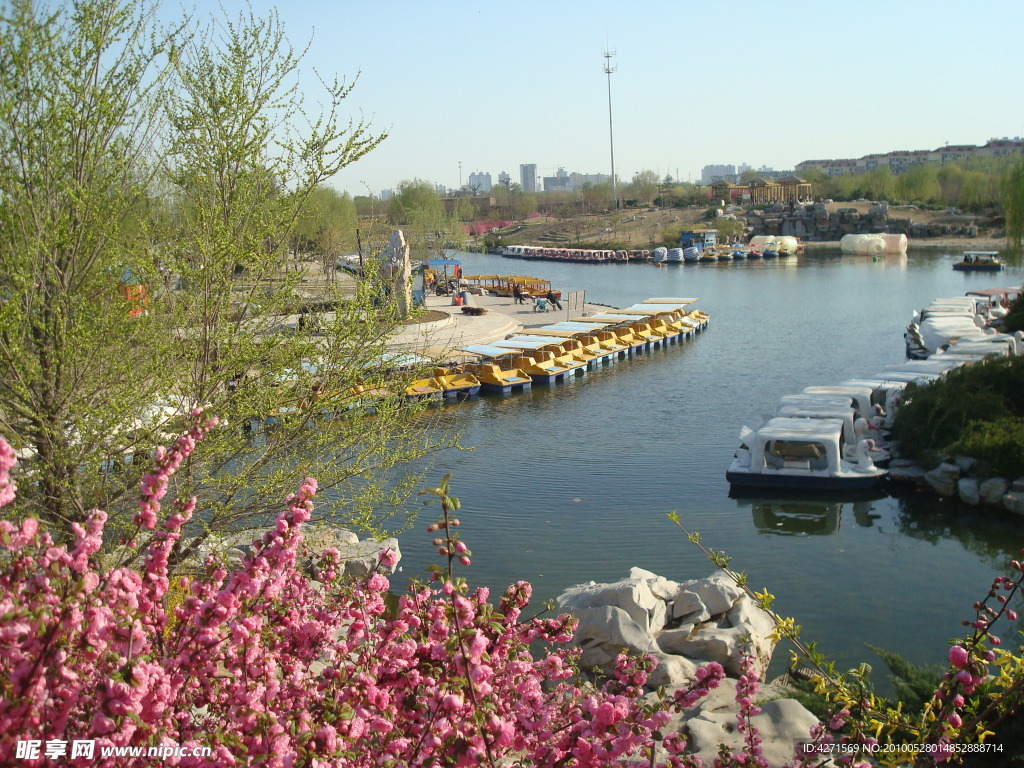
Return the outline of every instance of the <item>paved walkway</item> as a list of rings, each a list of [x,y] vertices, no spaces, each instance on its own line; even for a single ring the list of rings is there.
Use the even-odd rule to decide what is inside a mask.
[[[428,296],[425,309],[443,311],[448,317],[437,321],[407,326],[390,337],[388,345],[392,350],[415,352],[434,358],[441,358],[453,355],[462,347],[472,344],[484,344],[503,339],[512,334],[570,319],[575,319],[608,308],[590,304],[572,310],[563,302],[563,309],[537,313],[531,304],[516,305],[513,299],[494,295],[481,296],[471,295],[469,305],[485,309],[485,314],[477,316],[463,314],[461,306],[453,306],[451,296]]]

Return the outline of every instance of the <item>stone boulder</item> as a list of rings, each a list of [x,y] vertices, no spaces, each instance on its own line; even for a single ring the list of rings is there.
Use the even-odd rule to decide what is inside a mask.
[[[907,483],[922,487],[926,485],[925,477],[926,473],[922,467],[912,460],[902,459],[893,459],[888,468],[888,477],[891,482]]]
[[[1005,509],[1013,513],[1020,515],[1024,515],[1024,492],[1012,490],[1002,496],[1002,504]]]
[[[714,661],[720,663],[728,674],[739,675],[741,655],[748,639],[756,659],[759,675],[767,669],[775,645],[769,636],[775,627],[771,617],[757,606],[723,571],[706,578],[677,583],[642,569],[633,568],[628,578],[609,584],[591,582],[566,589],[557,599],[559,608],[576,616],[579,622],[574,641],[582,650],[581,665],[586,669],[597,668],[606,675],[612,670],[616,656],[624,650],[634,654],[653,654],[660,662],[648,685],[681,685],[690,680],[698,664]]]
[[[984,480],[980,485],[979,490],[980,496],[983,503],[993,505],[1001,503],[1002,497],[1010,490],[1010,484],[1005,478],[997,477]]]
[[[337,549],[341,559],[343,575],[350,578],[364,578],[375,568],[385,574],[395,573],[396,567],[386,568],[378,564],[380,553],[389,547],[400,561],[401,555],[397,539],[391,538],[379,541],[371,539],[361,540],[352,532],[336,526],[320,524],[308,526],[303,529],[303,543],[298,554],[297,565],[299,570],[312,578],[317,578],[318,563],[324,551],[329,548]],[[240,569],[244,559],[252,553],[253,542],[262,538],[261,531],[246,531],[206,541],[182,568],[187,572],[196,572],[205,569],[205,562],[211,555],[230,570]]]
[[[724,680],[719,687],[684,714],[680,730],[689,737],[686,753],[698,755],[706,765],[711,765],[718,755],[719,745],[723,744],[738,752],[743,747],[743,737],[736,728],[738,706],[735,701],[736,681]],[[761,706],[761,713],[752,717],[752,722],[762,736],[762,753],[770,768],[779,768],[792,762],[797,742],[810,740],[810,731],[818,722],[817,718],[796,700],[783,698],[769,701]],[[763,687],[756,698],[761,701],[777,694],[769,687]]]
[[[927,485],[943,496],[953,496],[957,489],[957,482],[960,478],[961,470],[957,465],[948,463],[943,463],[934,469],[925,473],[924,477]]]
[[[981,497],[979,484],[976,478],[970,477],[962,477],[957,482],[957,490],[959,497],[963,502],[973,506],[979,505],[981,501]]]

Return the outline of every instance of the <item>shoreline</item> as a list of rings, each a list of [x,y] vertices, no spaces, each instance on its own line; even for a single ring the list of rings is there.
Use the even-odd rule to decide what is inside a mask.
[[[908,250],[935,249],[943,249],[956,251],[979,250],[988,250],[1002,252],[1008,249],[1007,238],[975,238],[939,237],[924,239],[908,239]],[[818,249],[840,249],[840,241],[800,241],[801,247],[804,251]]]

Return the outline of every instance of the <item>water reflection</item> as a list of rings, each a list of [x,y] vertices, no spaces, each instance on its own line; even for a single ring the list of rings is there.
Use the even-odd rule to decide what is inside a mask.
[[[1021,553],[1021,544],[1024,539],[1024,519],[1010,514],[1000,508],[975,507],[950,499],[939,503],[929,494],[906,492],[897,497],[897,505],[893,520],[900,535],[935,545],[950,540],[958,541],[962,547],[1000,572],[1010,572],[1006,565],[1010,559],[1018,559]]]
[[[739,501],[740,506],[750,505],[754,526],[762,533],[791,536],[824,536],[837,534],[841,525],[842,504],[838,502],[809,501],[799,502],[788,501],[782,502]]]

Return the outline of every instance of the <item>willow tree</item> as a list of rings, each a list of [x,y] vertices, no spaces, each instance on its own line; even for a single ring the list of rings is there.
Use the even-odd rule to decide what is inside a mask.
[[[1020,251],[1024,234],[1024,160],[1020,160],[1003,176],[1002,190],[1003,206],[1006,218],[1007,236],[1010,245],[1016,250]]]

